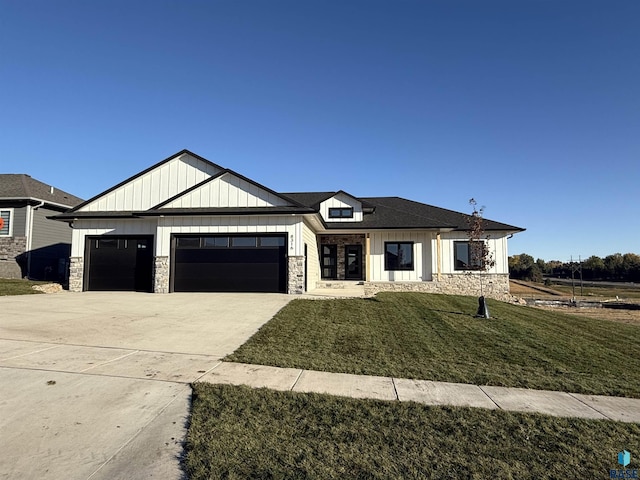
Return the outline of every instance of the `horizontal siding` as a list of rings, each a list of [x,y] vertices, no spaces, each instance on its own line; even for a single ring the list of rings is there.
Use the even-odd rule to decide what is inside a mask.
[[[12,225],[10,226],[11,230],[11,236],[16,237],[22,237],[26,236],[27,206],[22,207],[2,208],[2,210],[12,210],[12,214],[11,219]]]
[[[226,174],[221,177],[207,183],[167,204],[162,208],[190,208],[213,207],[263,207],[287,205],[284,200],[273,194],[231,174]]]
[[[363,220],[362,203],[354,199],[347,195],[340,193],[326,200],[320,204],[320,212],[325,221],[330,222],[358,222]],[[329,208],[348,208],[350,207],[354,209],[354,218],[329,218]]]
[[[429,232],[395,231],[397,232],[375,232],[370,234],[370,266],[371,270],[369,279],[372,281],[428,281],[432,279],[432,239],[435,235]],[[385,271],[385,242],[414,242],[414,247],[413,251],[414,259],[414,269],[411,271]]]
[[[31,249],[33,250],[61,243],[66,244],[70,244],[72,239],[72,230],[66,222],[50,220],[45,217],[57,214],[60,212],[41,207],[37,209],[32,209],[33,229],[32,228]]]
[[[185,154],[170,161],[131,181],[115,190],[104,195],[79,210],[81,211],[133,211],[146,210],[209,178],[219,172],[218,168],[187,154]]]

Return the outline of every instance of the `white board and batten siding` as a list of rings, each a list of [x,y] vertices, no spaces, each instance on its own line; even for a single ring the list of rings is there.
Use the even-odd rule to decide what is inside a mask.
[[[432,280],[432,252],[431,247],[432,239],[436,235],[430,232],[408,231],[372,232],[370,235],[370,281],[394,281],[411,282],[428,281]],[[385,242],[413,242],[413,252],[414,268],[410,271],[406,270],[400,271],[389,271],[385,270]]]
[[[293,216],[258,215],[252,216],[208,216],[186,217],[159,217],[156,240],[156,256],[169,256],[171,248],[171,234],[258,234],[262,233],[281,234],[287,234],[287,252],[288,256],[303,255],[304,249],[302,238],[303,223],[301,219]]]
[[[71,257],[83,257],[86,237],[91,236],[114,235],[153,235],[155,239],[155,256],[169,256],[171,248],[171,234],[246,234],[259,233],[282,234],[287,236],[287,254],[291,256],[301,256],[304,252],[304,243],[302,239],[303,221],[300,217],[288,216],[256,215],[252,216],[214,216],[172,217],[156,217],[147,219],[75,220],[74,225]]]
[[[338,193],[320,204],[320,213],[325,221],[330,222],[359,222],[363,220],[362,203],[350,196],[343,193]],[[329,218],[329,208],[353,208],[353,218]]]
[[[156,235],[157,218],[151,218],[149,219],[81,219],[75,220],[72,235],[72,257],[83,257],[86,238],[88,236],[117,235]]]
[[[492,253],[495,264],[491,269],[487,270],[488,273],[501,274],[508,274],[508,262],[507,241],[508,233],[502,232],[492,232],[486,241],[490,252]],[[462,270],[455,270],[455,261],[454,242],[460,241],[464,242],[469,241],[469,237],[462,232],[441,233],[442,274],[460,274],[465,272]],[[436,252],[437,244],[434,237],[433,244],[433,251]],[[433,270],[437,271],[436,259],[434,254],[434,261]]]
[[[202,185],[166,204],[161,208],[192,208],[215,207],[266,207],[287,205],[287,202],[280,197],[230,173],[227,173]]]
[[[165,163],[138,177],[132,179],[114,190],[103,195],[78,210],[83,212],[102,211],[141,211],[146,210],[175,196],[181,192],[202,182],[219,172],[219,168],[185,153]]]
[[[307,285],[309,289],[315,288],[317,282],[321,280],[321,275],[320,258],[317,241],[317,237],[312,228],[303,222],[302,227],[303,242],[307,247],[307,257],[306,261],[307,269]]]

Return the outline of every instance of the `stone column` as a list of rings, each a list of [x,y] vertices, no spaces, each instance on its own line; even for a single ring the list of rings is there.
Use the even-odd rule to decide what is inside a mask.
[[[154,293],[169,293],[169,257],[165,256],[156,256],[154,259]]]
[[[82,292],[83,290],[84,257],[70,257],[69,278],[69,292]]]
[[[288,256],[288,294],[300,294],[304,293],[304,285],[305,281],[304,274],[305,256]]]

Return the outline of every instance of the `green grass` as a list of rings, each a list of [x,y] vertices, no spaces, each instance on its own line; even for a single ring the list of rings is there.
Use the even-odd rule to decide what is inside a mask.
[[[0,296],[14,295],[37,294],[43,293],[30,288],[34,285],[42,284],[48,282],[43,282],[31,281],[19,279],[0,279]]]
[[[230,361],[338,372],[490,385],[544,389],[640,398],[640,326],[608,322],[488,300],[493,319],[474,318],[478,300],[470,297],[407,293],[378,294],[375,299],[315,300],[295,300],[283,309],[248,341],[226,359]]]
[[[640,449],[640,425],[606,421],[565,418],[468,408],[436,407],[407,403],[359,400],[322,395],[271,391],[224,385],[195,384],[190,428],[187,436],[185,466],[190,479],[322,479],[455,478],[476,479],[499,478],[609,478],[609,470],[617,467],[616,454],[624,448],[635,455],[627,468],[639,468],[637,453]]]

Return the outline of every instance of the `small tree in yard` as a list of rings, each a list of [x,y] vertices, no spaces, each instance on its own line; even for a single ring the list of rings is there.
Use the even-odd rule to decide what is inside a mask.
[[[490,318],[489,310],[486,304],[483,292],[483,273],[491,268],[496,264],[493,255],[484,239],[490,238],[485,233],[485,221],[483,215],[485,206],[478,208],[475,198],[470,198],[469,203],[473,209],[471,215],[467,219],[469,227],[468,233],[469,241],[469,257],[470,269],[479,271],[480,290],[479,307],[476,315],[486,318]]]

